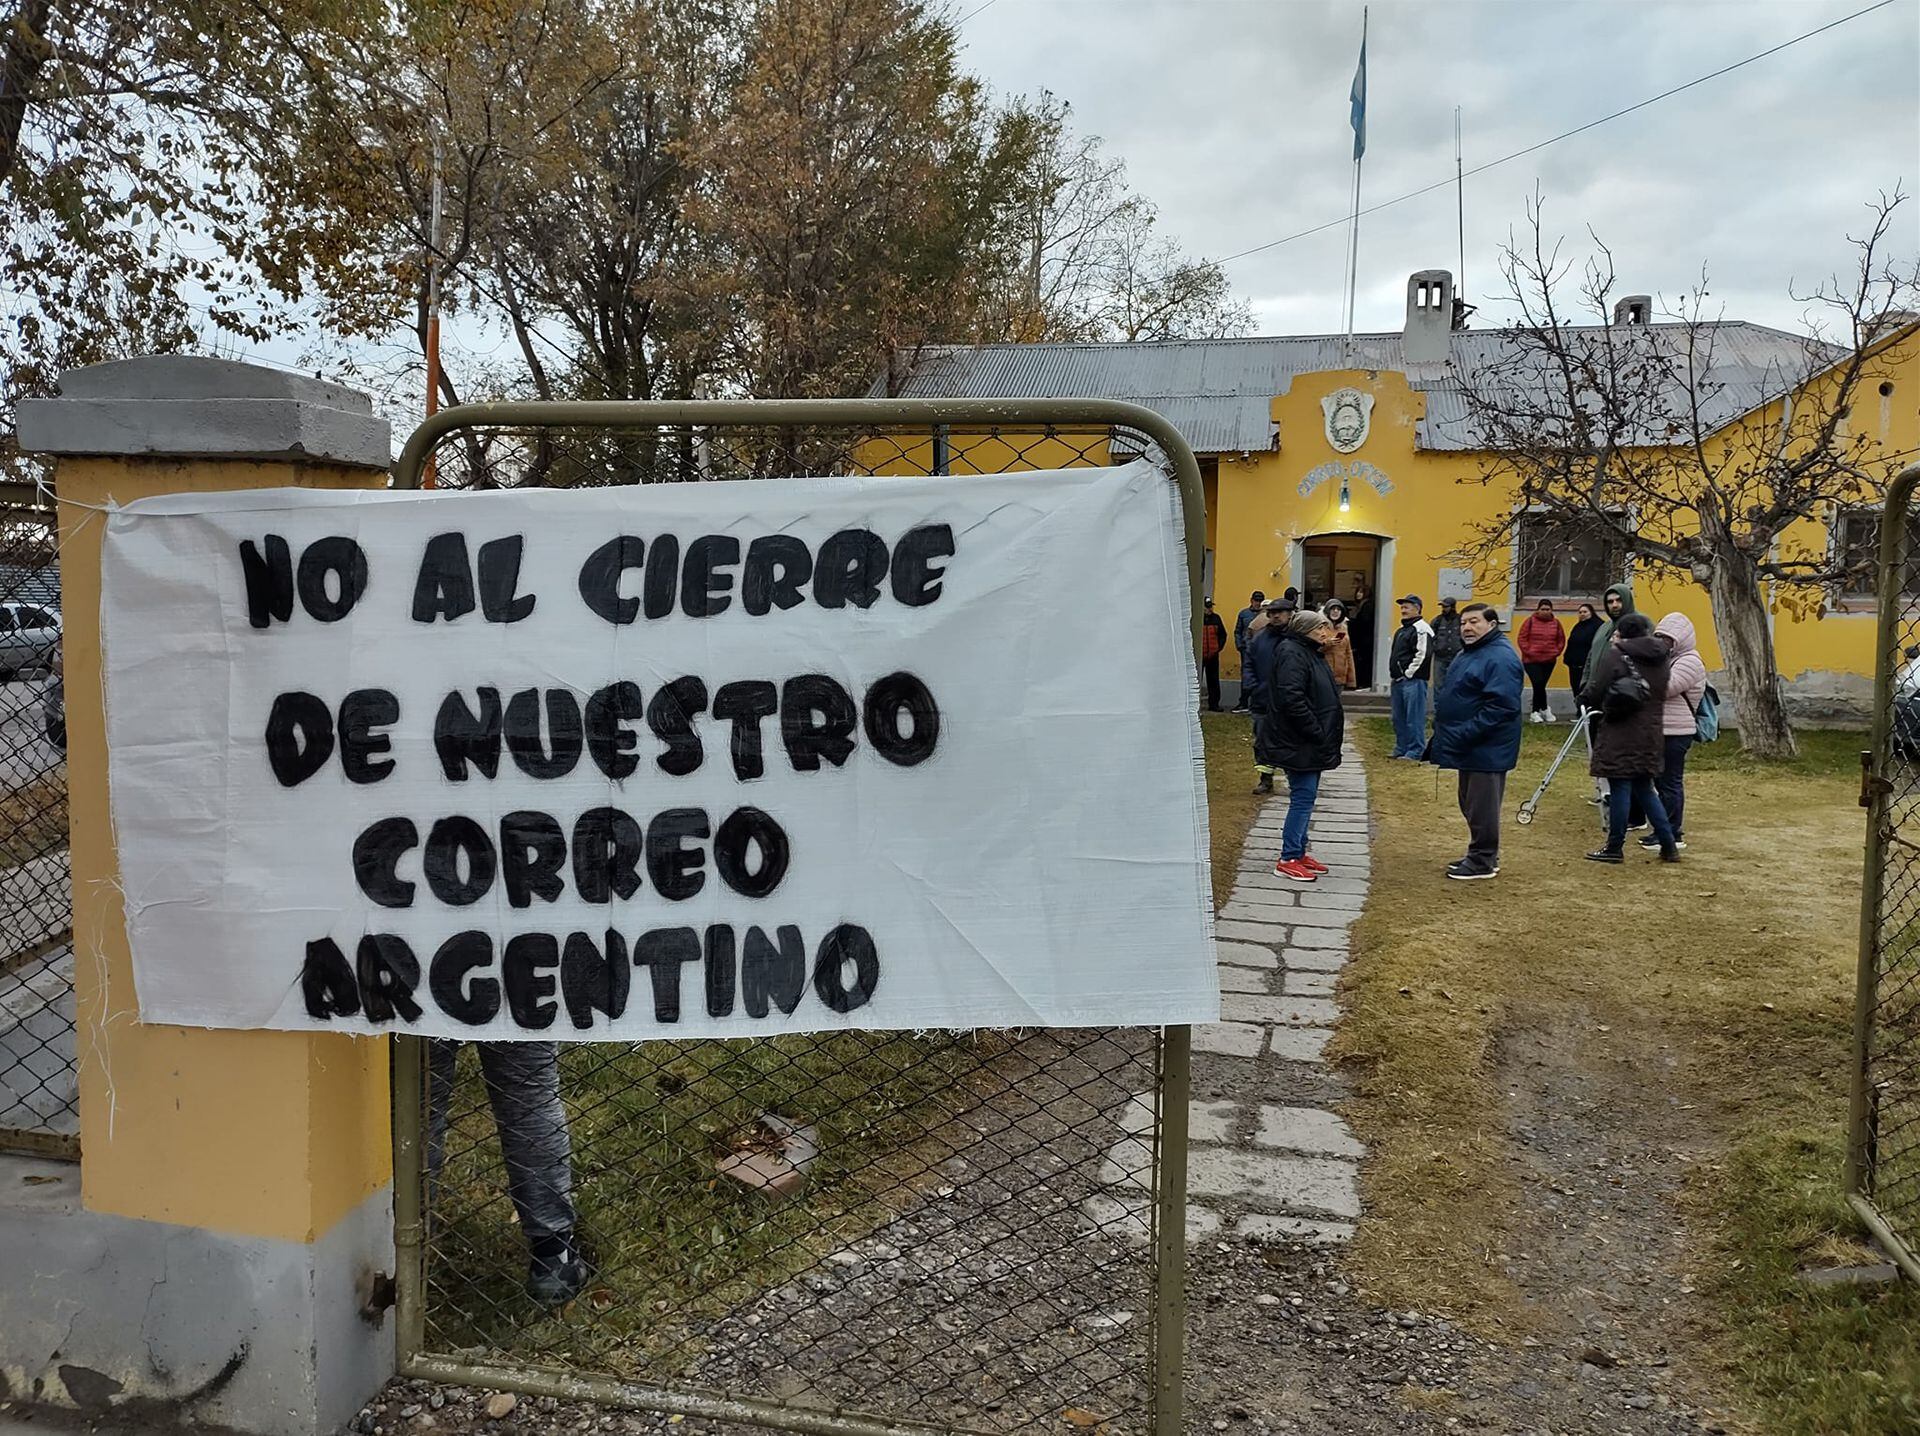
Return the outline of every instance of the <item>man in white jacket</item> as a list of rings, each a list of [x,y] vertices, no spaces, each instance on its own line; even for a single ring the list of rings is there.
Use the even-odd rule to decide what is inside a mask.
[[[1392,757],[1423,762],[1426,748],[1426,723],[1434,630],[1422,617],[1423,601],[1418,595],[1410,594],[1398,600],[1401,623],[1392,642],[1388,664],[1391,686],[1392,715],[1396,742]]]

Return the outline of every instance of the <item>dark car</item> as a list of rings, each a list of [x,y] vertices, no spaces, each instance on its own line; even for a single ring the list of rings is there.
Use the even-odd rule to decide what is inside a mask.
[[[0,681],[9,680],[23,673],[42,673],[50,671],[53,652],[61,637],[60,616],[53,608],[26,601],[0,601]]]

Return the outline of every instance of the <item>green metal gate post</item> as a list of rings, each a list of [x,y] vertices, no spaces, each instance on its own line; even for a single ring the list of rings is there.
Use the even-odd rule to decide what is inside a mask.
[[[1184,438],[1167,419],[1146,407],[1118,401],[1068,398],[513,402],[462,405],[437,412],[412,431],[393,469],[395,488],[416,490],[434,446],[451,433],[476,429],[755,427],[844,427],[927,431],[940,452],[954,429],[1032,428],[1045,432],[1078,426],[1132,429],[1155,442],[1171,464],[1180,499],[1188,573],[1190,629],[1197,664],[1202,644],[1205,499],[1198,463]],[[402,1374],[482,1386],[502,1386],[575,1399],[597,1399],[694,1416],[759,1424],[829,1436],[906,1436],[925,1427],[646,1387],[608,1377],[523,1373],[506,1382],[499,1370],[425,1355],[425,1168],[422,1124],[427,1106],[425,1040],[396,1036],[394,1062],[398,1357]],[[1151,1343],[1154,1436],[1180,1436],[1184,1429],[1186,1197],[1190,1085],[1190,1029],[1163,1028],[1158,1051],[1158,1169],[1153,1216],[1155,1320]]]
[[[1861,802],[1867,813],[1864,880],[1862,890],[1844,1188],[1851,1206],[1912,1279],[1920,1282],[1920,1258],[1909,1244],[1912,1234],[1895,1233],[1875,1204],[1868,1150],[1873,1141],[1874,1109],[1871,1074],[1882,946],[1881,911],[1885,892],[1888,802],[1894,788],[1886,770],[1895,739],[1895,684],[1900,664],[1899,637],[1904,605],[1904,572],[1908,559],[1908,519],[1916,486],[1920,486],[1920,464],[1906,468],[1889,487],[1882,515],[1878,568],[1878,612],[1871,745],[1862,755]]]

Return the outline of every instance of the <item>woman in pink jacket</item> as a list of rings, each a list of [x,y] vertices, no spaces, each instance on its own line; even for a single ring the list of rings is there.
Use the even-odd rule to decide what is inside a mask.
[[[1707,673],[1697,650],[1695,626],[1683,613],[1671,612],[1656,625],[1656,636],[1666,641],[1671,653],[1668,685],[1663,709],[1664,767],[1656,783],[1679,848],[1685,847],[1683,822],[1685,763],[1697,731],[1698,711],[1707,683]],[[1641,839],[1642,847],[1658,847],[1657,841],[1650,833]]]

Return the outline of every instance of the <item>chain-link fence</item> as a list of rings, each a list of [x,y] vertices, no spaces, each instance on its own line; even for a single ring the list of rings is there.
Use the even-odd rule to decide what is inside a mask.
[[[1920,1280],[1920,947],[1920,518],[1911,505],[1920,467],[1895,480],[1882,515],[1877,593],[1880,611],[1873,747],[1863,757],[1861,801],[1869,813],[1856,1018],[1856,1040],[1847,1187],[1859,1212],[1915,1280]]]
[[[858,1032],[679,1042],[467,1045],[401,1039],[396,1048],[396,1174],[402,1370],[423,1376],[817,1430],[1179,1431],[1187,1046],[1184,1028],[948,1032]],[[830,410],[683,405],[667,420],[596,424],[575,408],[566,428],[498,409],[447,437],[432,456],[417,438],[399,465],[403,485],[422,468],[443,488],[607,484],[846,474],[985,474],[1103,464],[1144,456],[1162,464],[1186,501],[1190,547],[1198,530],[1198,475],[1183,442],[1152,415],[1137,423],[1031,401],[1016,405],[839,406]],[[763,1011],[795,957],[750,937],[741,962],[741,1001]],[[1047,615],[1062,643],[1087,642],[1099,616]]]
[[[24,489],[0,497],[0,1148],[69,1157],[77,1151],[74,1006],[64,722],[55,664],[61,631],[57,531],[51,511]]]

